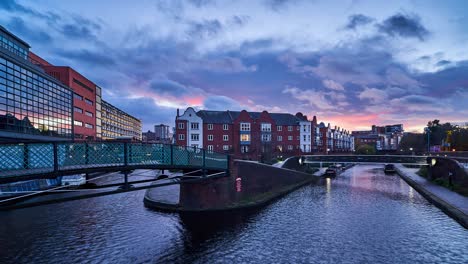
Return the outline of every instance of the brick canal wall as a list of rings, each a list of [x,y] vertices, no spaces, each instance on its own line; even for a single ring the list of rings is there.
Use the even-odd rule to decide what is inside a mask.
[[[206,182],[194,183],[181,183],[179,209],[185,211],[223,210],[256,206],[266,203],[303,185],[311,182],[318,183],[321,178],[306,173],[290,169],[279,168],[254,162],[239,160],[235,160],[232,164],[229,177],[216,178]],[[301,170],[300,166],[291,165],[295,162],[299,165],[298,158],[293,158],[289,166]]]

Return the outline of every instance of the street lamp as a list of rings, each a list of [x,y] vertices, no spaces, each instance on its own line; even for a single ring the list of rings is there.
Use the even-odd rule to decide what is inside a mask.
[[[427,127],[424,129],[427,135],[427,151],[429,155],[430,152],[430,131],[429,127]]]

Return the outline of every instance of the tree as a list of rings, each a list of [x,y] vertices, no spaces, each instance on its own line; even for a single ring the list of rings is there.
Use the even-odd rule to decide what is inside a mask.
[[[406,133],[403,137],[400,143],[399,148],[405,151],[409,151],[410,147],[411,148],[416,152],[422,152],[426,151],[426,146],[427,142],[426,142],[424,134],[412,133]]]
[[[375,147],[370,145],[365,144],[363,145],[359,145],[356,150],[356,154],[367,155],[372,155],[376,154],[376,150]]]

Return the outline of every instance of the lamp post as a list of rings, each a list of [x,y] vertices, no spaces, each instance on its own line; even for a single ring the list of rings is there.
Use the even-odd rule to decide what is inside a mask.
[[[411,147],[408,149],[411,151],[411,155],[414,155],[413,148]]]
[[[428,126],[427,128],[426,126],[425,131],[427,135],[427,150],[429,156],[430,153],[430,130]]]

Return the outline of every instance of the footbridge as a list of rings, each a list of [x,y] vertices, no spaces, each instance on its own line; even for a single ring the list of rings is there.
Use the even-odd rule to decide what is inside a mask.
[[[228,155],[193,147],[187,147],[164,144],[134,143],[126,142],[52,142],[26,143],[0,144],[0,184],[34,179],[53,178],[61,176],[87,173],[102,172],[131,171],[137,169],[174,169],[187,171],[199,170],[204,173],[208,171],[227,172],[229,161]]]

